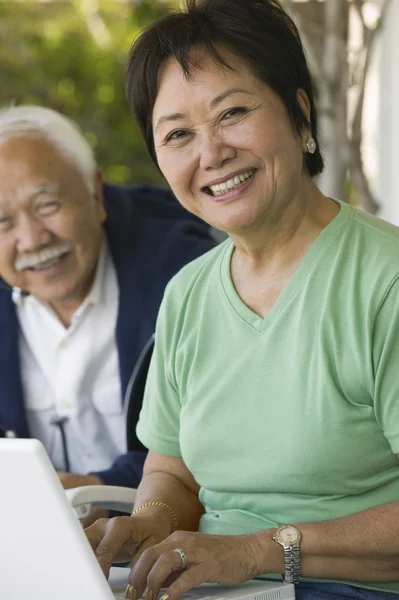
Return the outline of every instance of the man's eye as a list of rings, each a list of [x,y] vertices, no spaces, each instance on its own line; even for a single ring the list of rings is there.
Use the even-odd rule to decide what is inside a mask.
[[[1,217],[0,220],[0,230],[3,231],[7,229],[11,224],[11,218],[9,217]]]
[[[42,203],[38,208],[40,214],[51,214],[57,211],[59,207],[59,203],[55,201],[50,201],[48,202]]]

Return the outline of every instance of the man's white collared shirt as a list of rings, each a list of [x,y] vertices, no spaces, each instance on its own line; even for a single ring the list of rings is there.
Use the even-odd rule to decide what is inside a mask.
[[[60,428],[50,422],[58,417],[67,417],[64,425],[71,472],[81,474],[108,469],[117,456],[126,452],[125,422],[121,394],[117,348],[115,338],[119,292],[116,274],[107,243],[104,237],[92,289],[84,301],[74,314],[69,328],[65,328],[51,308],[32,296],[24,296],[15,288],[13,295],[20,325],[20,356],[22,381],[27,419],[31,435],[41,440],[57,470],[65,470],[65,461]]]

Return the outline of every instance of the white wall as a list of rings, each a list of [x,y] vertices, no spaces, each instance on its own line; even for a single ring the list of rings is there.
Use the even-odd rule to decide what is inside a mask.
[[[377,193],[381,206],[380,217],[399,225],[399,0],[392,0],[380,40],[378,72],[379,72],[379,113],[377,135],[377,159],[378,163],[377,176]]]

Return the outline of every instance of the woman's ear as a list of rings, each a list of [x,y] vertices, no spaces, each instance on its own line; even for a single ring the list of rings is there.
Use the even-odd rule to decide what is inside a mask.
[[[309,99],[306,92],[301,88],[298,88],[297,93],[297,100],[300,107],[305,117],[309,124],[310,124],[310,117],[311,109]]]
[[[308,144],[309,140],[313,140],[312,135],[310,123],[310,117],[311,109],[309,99],[307,94],[302,88],[298,88],[297,93],[297,101],[308,123],[308,128],[303,128],[300,135],[302,147],[304,153],[309,152],[314,153],[309,148]]]

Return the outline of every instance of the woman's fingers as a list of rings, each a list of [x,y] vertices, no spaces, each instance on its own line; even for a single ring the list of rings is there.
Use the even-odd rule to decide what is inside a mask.
[[[199,584],[209,581],[209,573],[205,564],[199,564],[188,568],[180,573],[182,574],[165,590],[164,595],[168,597],[168,600],[176,600],[181,595]]]
[[[163,552],[156,546],[145,551],[135,565],[132,571],[129,581],[137,593],[138,598],[143,593],[146,586],[155,600],[161,587],[163,587],[173,574],[181,570],[182,564],[180,555],[173,550]]]
[[[140,597],[147,587],[148,592],[147,600],[152,600],[156,598],[161,588],[167,586],[166,595],[173,600],[193,587],[204,582],[218,583],[228,585],[238,584],[259,574],[257,565],[253,558],[253,540],[247,539],[252,536],[215,536],[189,532],[175,532],[166,539],[159,543],[148,548],[142,552],[142,548],[135,554],[135,558],[129,578],[129,583],[133,591],[132,598]]]
[[[135,539],[135,533],[132,526],[132,519],[129,517],[115,517],[117,518],[106,520],[101,520],[85,530],[87,536],[95,552],[98,561],[106,577],[108,578],[109,571],[114,561],[121,562],[125,560],[129,560],[134,552],[135,546],[138,542]],[[128,544],[129,548],[125,549]]]
[[[94,524],[85,528],[85,533],[88,540],[94,552],[96,550],[98,545],[102,539],[104,535],[106,526],[109,519],[105,518],[98,519]]]
[[[134,554],[130,557],[131,569],[135,569],[135,566],[145,551],[153,547],[160,542],[151,537],[149,537],[139,545],[137,547],[134,552]]]

